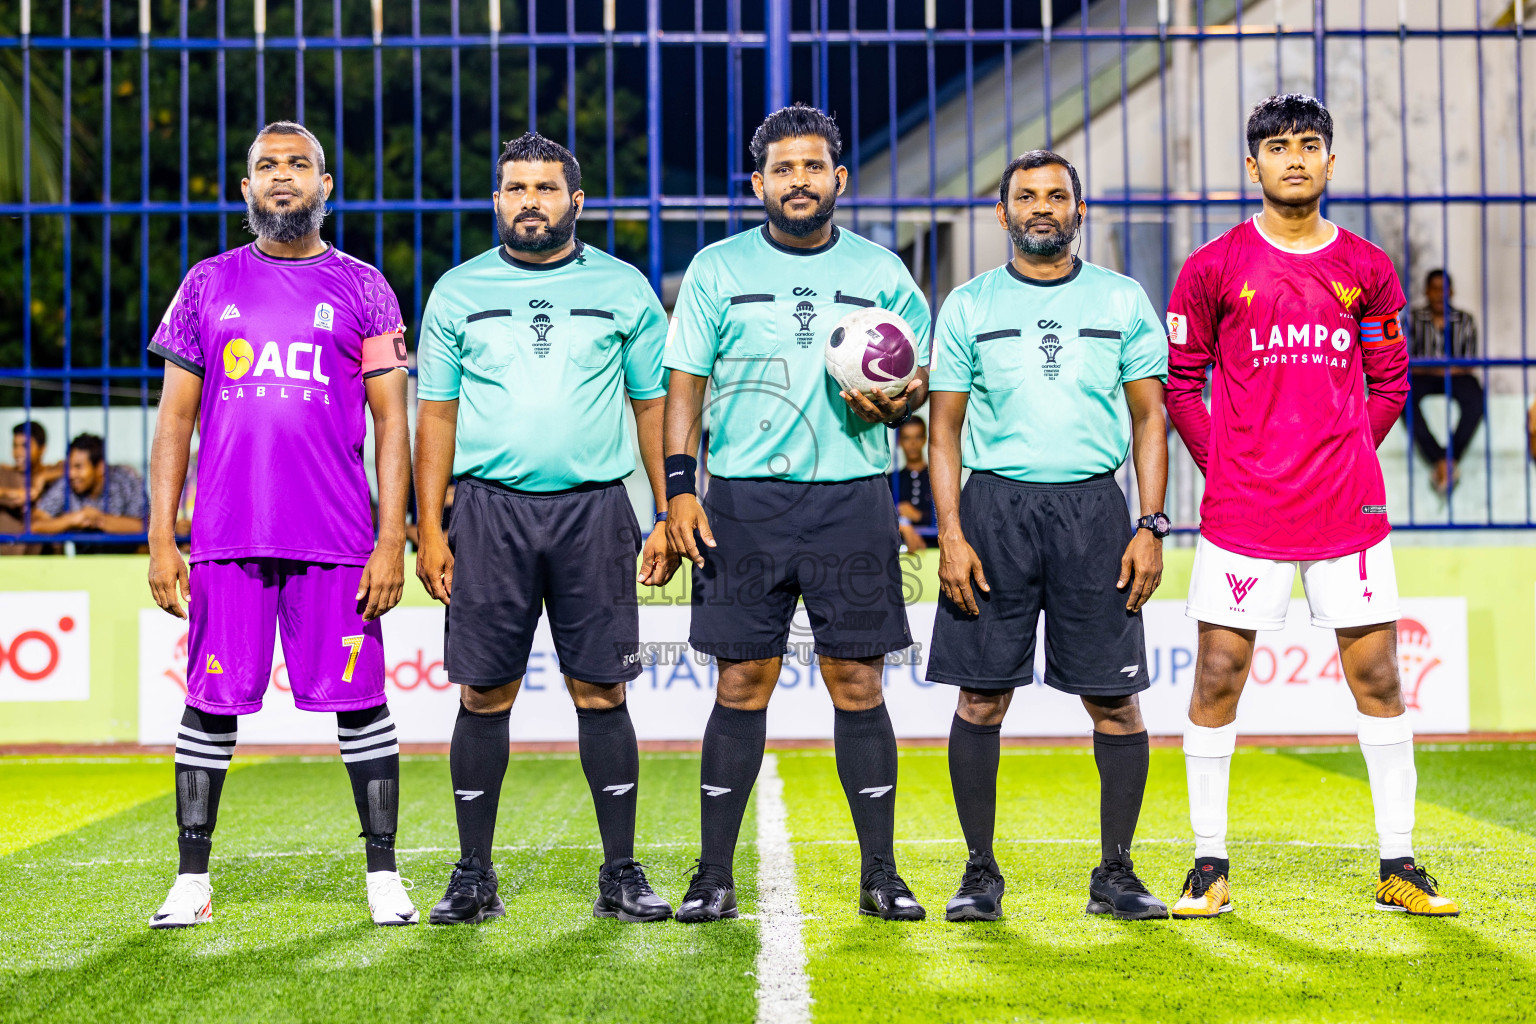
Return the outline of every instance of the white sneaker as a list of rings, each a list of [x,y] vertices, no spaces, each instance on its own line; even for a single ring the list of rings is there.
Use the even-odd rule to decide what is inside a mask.
[[[149,920],[150,928],[170,928],[189,927],[208,922],[212,920],[211,886],[208,873],[178,875],[164,902],[159,909]]]
[[[402,879],[396,871],[366,872],[366,884],[369,906],[374,923],[381,926],[392,926],[414,924],[419,921],[419,912],[410,899],[407,891],[415,885],[410,880]]]

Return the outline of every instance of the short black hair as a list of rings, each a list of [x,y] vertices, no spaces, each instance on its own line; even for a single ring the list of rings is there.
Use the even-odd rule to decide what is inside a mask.
[[[99,436],[88,432],[77,435],[71,442],[69,446],[69,453],[79,449],[87,454],[93,466],[100,466],[104,461],[104,440]]]
[[[1074,205],[1082,202],[1082,188],[1078,174],[1074,166],[1064,157],[1053,151],[1042,149],[1036,149],[1022,154],[1014,158],[1005,168],[999,185],[999,200],[1006,208],[1008,201],[1007,196],[1010,183],[1015,172],[1050,165],[1056,165],[1064,167],[1068,170],[1073,190]]]
[[[506,141],[493,169],[493,190],[499,192],[501,188],[501,175],[503,164],[513,161],[556,162],[561,164],[569,193],[573,194],[581,189],[581,171],[578,161],[566,147],[534,131],[528,131],[518,138]]]
[[[1424,283],[1426,288],[1437,278],[1443,279],[1444,285],[1448,289],[1453,287],[1453,281],[1450,275],[1443,269],[1437,268],[1429,271],[1426,275]]]
[[[919,415],[913,414],[900,424],[897,429],[899,434],[900,428],[912,424],[922,427],[926,436],[927,430],[927,426],[925,420]]]
[[[1326,147],[1330,152],[1334,129],[1333,120],[1330,113],[1319,100],[1312,96],[1299,93],[1289,93],[1269,97],[1254,108],[1247,122],[1246,133],[1250,156],[1256,158],[1260,147],[1264,140],[1290,134],[1314,133],[1322,137]]]
[[[314,148],[317,158],[317,166],[321,174],[326,173],[326,159],[323,147],[315,135],[300,123],[285,120],[273,122],[260,129],[248,149],[247,162],[248,175],[254,171],[254,155],[257,144],[267,135],[291,135],[305,137]]]
[[[27,421],[16,425],[13,429],[13,437],[28,435],[41,446],[46,447],[47,441],[47,433],[43,425],[34,421]]]
[[[768,115],[755,131],[750,142],[750,151],[759,174],[765,169],[767,150],[772,143],[793,137],[819,137],[826,141],[834,165],[840,161],[842,142],[840,132],[834,120],[819,109],[798,102],[793,105],[782,108]]]

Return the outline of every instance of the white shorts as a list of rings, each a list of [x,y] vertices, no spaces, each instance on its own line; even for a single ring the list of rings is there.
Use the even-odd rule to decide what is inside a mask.
[[[1285,624],[1297,563],[1252,557],[1226,551],[1202,536],[1197,543],[1186,615],[1202,622],[1239,629],[1280,630]],[[1313,626],[1335,629],[1394,622],[1399,616],[1399,598],[1389,537],[1365,550],[1326,560],[1300,561],[1302,580]]]

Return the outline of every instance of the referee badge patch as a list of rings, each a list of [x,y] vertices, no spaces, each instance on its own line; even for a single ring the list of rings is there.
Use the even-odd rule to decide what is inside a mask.
[[[1168,339],[1171,344],[1182,345],[1186,344],[1186,331],[1187,321],[1184,315],[1169,311],[1166,320],[1168,331]]]

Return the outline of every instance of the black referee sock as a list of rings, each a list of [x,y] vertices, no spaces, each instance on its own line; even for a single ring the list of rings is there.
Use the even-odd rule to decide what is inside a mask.
[[[897,749],[894,731],[886,706],[882,704],[859,712],[834,708],[834,742],[837,768],[849,805],[861,852],[861,872],[867,876],[878,856],[894,867],[894,810],[897,775]]]
[[[366,868],[368,872],[397,870],[394,848],[398,819],[400,761],[397,734],[387,703],[371,708],[337,713],[339,750],[350,779],[365,844]]]
[[[716,703],[706,726],[702,744],[701,769],[701,862],[733,870],[734,851],[752,787],[761,768],[766,742],[766,710],[739,710]]]
[[[949,770],[957,813],[971,859],[983,857],[993,860],[997,781],[1000,758],[1000,725],[980,725],[969,722],[956,713],[952,721],[948,751]]]
[[[612,708],[577,708],[580,760],[591,791],[604,850],[605,868],[633,858],[638,774],[638,749],[636,735],[625,701]]]
[[[492,846],[501,789],[509,758],[509,727],[510,709],[483,714],[472,712],[460,705],[450,749],[450,775],[454,790],[456,814],[462,858],[478,855],[481,867],[486,868],[492,864]]]
[[[1100,774],[1101,790],[1101,842],[1103,862],[1120,861],[1129,864],[1131,846],[1143,799],[1148,772],[1149,754],[1148,733],[1144,730],[1130,735],[1113,735],[1095,731],[1093,735],[1095,760]]]
[[[223,786],[236,744],[238,716],[212,714],[187,706],[181,721],[175,753],[179,863],[178,874],[207,874],[213,833]]]

